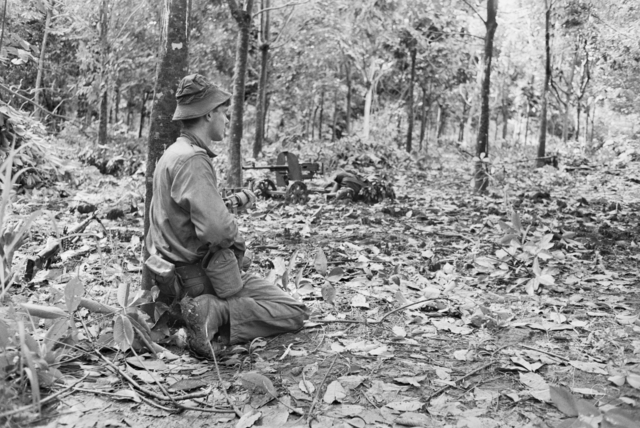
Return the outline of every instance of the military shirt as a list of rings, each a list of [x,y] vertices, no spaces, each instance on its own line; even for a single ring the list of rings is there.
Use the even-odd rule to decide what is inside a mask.
[[[153,179],[153,195],[149,212],[150,226],[146,239],[147,248],[151,254],[158,254],[172,262],[193,263],[202,259],[210,247],[228,248],[237,240],[241,240],[234,217],[227,209],[218,190],[216,176],[211,159],[214,155],[200,139],[184,131],[176,142],[167,149],[158,162]]]

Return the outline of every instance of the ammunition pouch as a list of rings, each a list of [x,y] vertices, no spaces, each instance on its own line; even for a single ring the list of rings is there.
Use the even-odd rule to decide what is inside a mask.
[[[160,300],[168,304],[173,300],[180,297],[181,293],[180,285],[175,274],[175,265],[157,255],[151,255],[144,263],[149,270],[153,279],[160,290]]]
[[[175,268],[176,275],[180,278],[182,289],[182,293],[181,297],[188,296],[194,298],[203,294],[215,294],[211,281],[206,272],[199,263],[196,263],[179,266]]]
[[[190,264],[169,262],[158,255],[150,256],[145,263],[160,291],[160,295],[157,300],[170,305],[175,299],[179,300],[186,296],[194,298],[204,294],[212,294],[224,299],[236,294],[242,288],[241,269],[245,247],[244,242],[237,242],[230,248],[212,248],[200,262]]]

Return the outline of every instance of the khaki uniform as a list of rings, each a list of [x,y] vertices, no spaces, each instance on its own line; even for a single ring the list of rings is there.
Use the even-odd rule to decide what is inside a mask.
[[[229,327],[228,335],[221,329],[221,336],[231,344],[299,329],[308,315],[306,306],[294,299],[275,285],[251,275],[245,275],[236,282],[224,278],[240,276],[238,264],[230,249],[245,249],[234,218],[227,209],[217,188],[217,182],[211,159],[215,155],[195,136],[183,132],[176,142],[167,149],[157,164],[153,179],[153,197],[150,209],[150,229],[145,241],[151,254],[156,254],[178,266],[203,263],[202,268],[209,278],[211,286],[189,294],[181,303],[183,315],[188,323],[188,334],[201,342],[205,334],[210,341],[223,325]],[[206,343],[191,344],[197,353],[208,354]],[[220,264],[230,273],[220,276]],[[198,297],[199,292],[206,293]]]

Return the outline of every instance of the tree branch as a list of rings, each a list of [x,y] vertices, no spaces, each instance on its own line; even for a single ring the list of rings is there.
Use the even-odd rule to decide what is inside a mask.
[[[279,40],[281,36],[284,32],[288,25],[295,10],[293,6],[287,17],[285,22],[282,26],[275,40],[271,43],[271,47],[274,49],[276,48],[276,44]],[[264,9],[267,10],[269,9]]]
[[[45,108],[34,101],[12,90],[6,86],[0,83],[0,88],[16,96],[25,101],[30,103],[40,110],[49,115],[69,121],[78,125],[82,127],[82,124],[71,118],[53,113],[49,111]]]
[[[276,10],[288,7],[293,7],[295,6],[309,3],[309,1],[307,0],[307,1],[295,3],[289,3],[284,5],[278,6],[262,9],[252,15],[252,19],[267,11]]]
[[[462,0],[481,20],[486,26],[486,21],[474,7],[470,4],[469,4],[467,0]]]

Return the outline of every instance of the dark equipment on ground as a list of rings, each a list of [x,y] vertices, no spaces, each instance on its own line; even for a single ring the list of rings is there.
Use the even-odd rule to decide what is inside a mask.
[[[251,181],[249,187],[258,197],[262,197],[267,199],[276,196],[284,196],[286,203],[293,203],[306,204],[309,199],[309,193],[327,193],[326,189],[310,189],[304,182],[304,180],[312,180],[316,174],[322,175],[324,172],[323,164],[315,162],[300,163],[296,155],[287,151],[280,152],[276,160],[276,165],[262,166],[250,165],[252,166],[243,166],[243,170],[267,170],[275,173],[275,182],[269,179],[265,179],[258,181]]]

